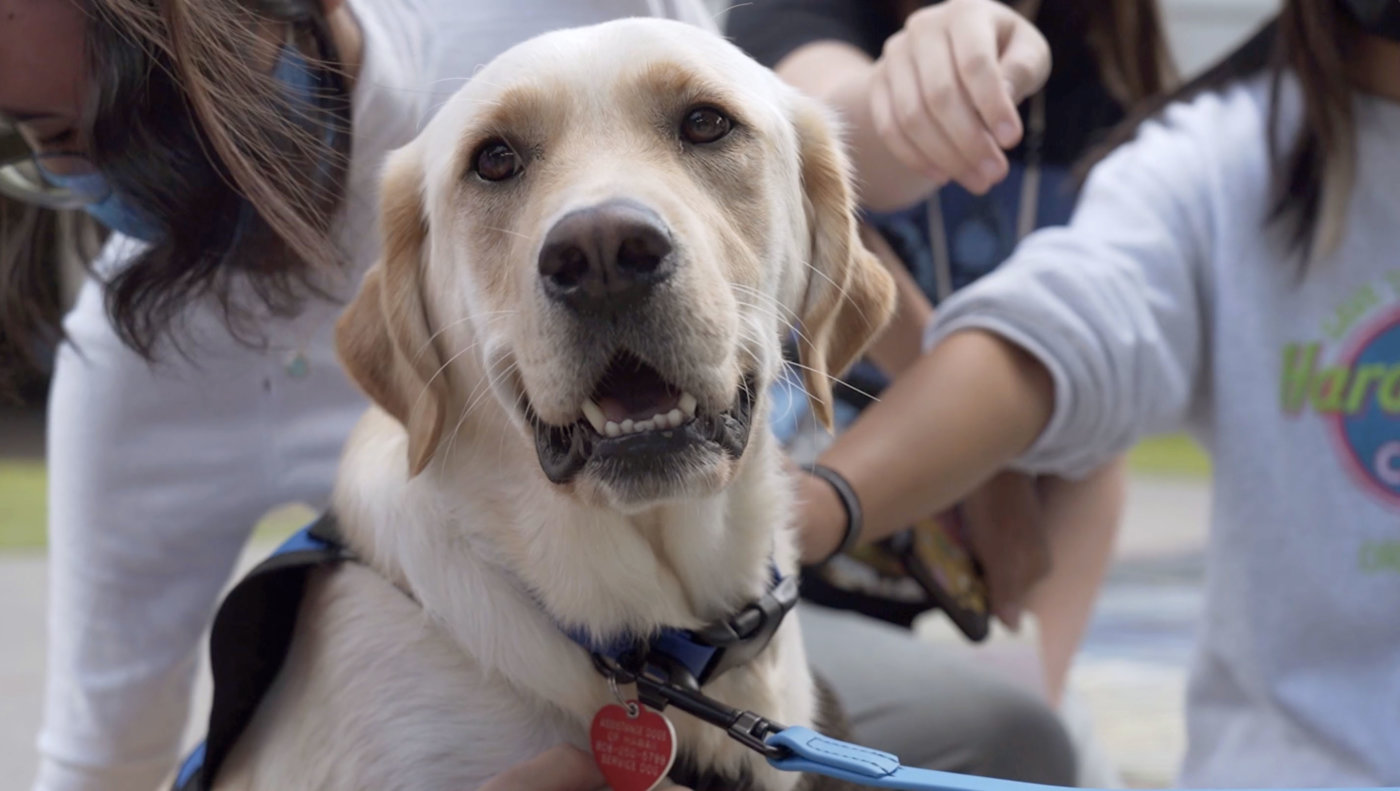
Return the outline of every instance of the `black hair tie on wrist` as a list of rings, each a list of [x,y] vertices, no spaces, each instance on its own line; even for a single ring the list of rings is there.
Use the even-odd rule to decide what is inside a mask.
[[[818,464],[804,465],[804,470],[813,475],[822,479],[831,485],[840,500],[846,515],[845,532],[840,545],[826,558],[821,563],[828,562],[833,558],[850,550],[858,543],[863,527],[863,514],[859,498],[854,489],[842,475],[831,468]]]

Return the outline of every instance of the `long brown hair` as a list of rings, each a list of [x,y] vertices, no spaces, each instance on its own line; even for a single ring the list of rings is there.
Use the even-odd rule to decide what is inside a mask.
[[[0,195],[0,261],[34,262],[25,266],[0,266],[0,295],[24,295],[23,299],[2,301],[0,313],[0,399],[13,400],[24,374],[42,375],[46,370],[45,360],[60,339],[55,318],[67,307],[63,290],[65,272],[81,271],[97,253],[105,232],[83,213],[45,211]]]
[[[1080,170],[1084,173],[1119,145],[1132,139],[1142,123],[1159,115],[1169,105],[1187,100],[1246,78],[1268,73],[1271,79],[1268,124],[1268,147],[1272,170],[1270,223],[1282,223],[1295,250],[1303,251],[1305,263],[1331,250],[1340,239],[1356,168],[1355,130],[1352,103],[1352,90],[1343,53],[1348,39],[1357,31],[1332,0],[1285,0],[1279,15],[1221,61],[1178,89],[1143,105],[1088,157]],[[1302,124],[1296,135],[1285,135],[1280,114],[1280,98],[1286,78],[1296,78],[1303,105]]]
[[[1177,73],[1165,36],[1159,4],[1154,0],[1042,0],[1041,14],[1065,14],[1060,5],[1073,5],[1076,12],[1070,15],[1086,22],[1086,40],[1097,56],[1101,78],[1110,92],[1127,108],[1162,93],[1176,82]]]
[[[160,227],[161,239],[106,282],[106,308],[122,342],[150,360],[167,337],[179,348],[178,334],[167,333],[194,300],[207,300],[220,310],[231,332],[245,342],[258,344],[257,315],[292,315],[307,297],[323,292],[320,275],[335,269],[344,258],[328,240],[333,217],[341,204],[350,145],[349,87],[320,0],[82,0],[89,15],[86,44],[91,95],[84,132],[90,157],[115,191]],[[59,307],[36,285],[53,262],[44,258],[42,246],[11,238],[39,226],[19,226],[5,217],[0,262],[0,380],[40,338],[58,332]],[[286,42],[306,59],[316,82],[314,108],[302,106],[268,72],[282,42],[277,31],[288,31]]]

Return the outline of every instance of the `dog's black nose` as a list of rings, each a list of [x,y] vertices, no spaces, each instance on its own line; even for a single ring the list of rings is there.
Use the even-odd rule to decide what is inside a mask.
[[[667,279],[675,268],[675,255],[666,226],[654,211],[631,201],[615,200],[568,213],[551,228],[546,237],[539,256],[538,267],[546,294],[574,309],[585,312],[610,311],[625,307],[648,295],[655,286]]]

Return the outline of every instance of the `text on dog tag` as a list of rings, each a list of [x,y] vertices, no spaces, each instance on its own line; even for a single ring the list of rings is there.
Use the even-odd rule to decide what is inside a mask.
[[[590,731],[591,750],[596,764],[613,791],[653,791],[669,773],[676,755],[675,732],[670,720],[635,701],[629,701],[626,705],[610,704],[599,710],[593,719]]]

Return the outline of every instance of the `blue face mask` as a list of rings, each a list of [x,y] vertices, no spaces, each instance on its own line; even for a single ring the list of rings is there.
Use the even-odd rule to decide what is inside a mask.
[[[47,169],[39,159],[36,163],[45,180],[53,185],[90,199],[83,207],[84,211],[110,229],[129,237],[143,241],[152,242],[158,239],[161,233],[161,227],[144,213],[137,209],[112,190],[101,173],[94,171],[76,174],[60,174]]]
[[[156,242],[162,234],[161,226],[111,188],[101,173],[61,174],[46,169],[40,157],[35,163],[50,184],[92,199],[82,208],[92,217],[114,231],[141,241]],[[315,106],[317,79],[304,57],[291,46],[283,46],[271,76],[286,87],[288,96],[295,105],[306,108],[309,113]]]

